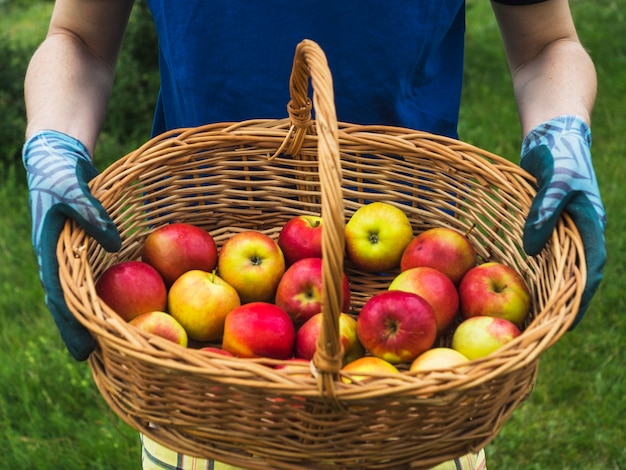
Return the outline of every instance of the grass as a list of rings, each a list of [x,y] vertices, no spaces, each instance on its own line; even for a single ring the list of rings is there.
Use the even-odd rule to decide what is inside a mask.
[[[626,230],[626,213],[620,186],[626,177],[622,161],[626,148],[622,133],[626,126],[626,114],[620,104],[626,92],[626,21],[617,1],[601,0],[595,2],[571,1],[581,38],[595,60],[600,88],[594,118],[594,162],[608,215],[606,238],[609,256],[604,279],[583,322],[542,356],[537,384],[531,396],[513,415],[487,451],[490,470],[560,470],[567,469],[614,470],[626,468],[625,383],[625,318],[626,252],[622,235]],[[95,388],[86,364],[73,361],[65,351],[52,320],[43,303],[35,261],[30,245],[30,224],[23,170],[17,165],[0,172],[0,209],[3,219],[0,229],[0,346],[3,360],[0,366],[0,437],[4,446],[0,456],[0,468],[21,469],[41,468],[134,470],[141,467],[137,434],[111,413]],[[487,2],[470,1],[468,11],[467,64],[460,130],[461,138],[517,162],[520,140],[516,113],[498,32]],[[45,35],[45,15],[30,16],[26,36],[38,31]],[[129,150],[118,143],[106,143],[101,151],[105,160]],[[19,17],[12,16],[12,34],[24,37],[14,23]]]

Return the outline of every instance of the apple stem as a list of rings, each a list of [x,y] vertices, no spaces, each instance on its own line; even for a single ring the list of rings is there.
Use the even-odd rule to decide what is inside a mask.
[[[471,223],[473,224],[465,231],[464,235],[467,237],[473,230],[476,226],[476,224],[475,223]]]

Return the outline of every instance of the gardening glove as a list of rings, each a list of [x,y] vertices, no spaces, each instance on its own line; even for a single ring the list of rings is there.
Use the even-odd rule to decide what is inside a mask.
[[[566,115],[552,119],[534,128],[525,138],[522,145],[520,166],[536,177],[538,190],[524,227],[523,240],[524,249],[528,255],[538,254],[549,238],[563,210],[570,215],[581,236],[584,246],[587,269],[587,278],[581,301],[580,308],[571,327],[573,329],[583,317],[594,294],[600,283],[606,258],[606,250],[604,234],[606,218],[591,158],[591,132],[587,124],[577,116]]]
[[[121,238],[115,225],[97,199],[91,195],[87,183],[98,174],[84,145],[70,136],[54,131],[45,130],[32,136],[23,146],[23,162],[26,169],[32,222],[32,242],[38,261],[39,275],[45,294],[45,302],[55,321],[65,345],[74,358],[80,361],[86,360],[95,347],[95,342],[89,333],[72,314],[66,305],[59,278],[59,267],[56,255],[57,244],[66,219],[71,218],[77,221],[88,234],[95,239],[108,251],[118,251],[121,246]]]

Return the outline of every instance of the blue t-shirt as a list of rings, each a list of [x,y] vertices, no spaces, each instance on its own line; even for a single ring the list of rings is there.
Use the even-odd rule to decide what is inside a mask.
[[[159,37],[161,84],[153,130],[155,134],[174,128],[195,126],[215,122],[286,117],[289,98],[289,80],[296,46],[303,38],[318,42],[326,54],[332,75],[338,120],[352,123],[395,125],[456,137],[462,83],[465,13],[464,0],[388,0],[384,1],[354,0],[320,0],[316,1],[272,0],[262,1],[242,0],[200,1],[148,0]]]

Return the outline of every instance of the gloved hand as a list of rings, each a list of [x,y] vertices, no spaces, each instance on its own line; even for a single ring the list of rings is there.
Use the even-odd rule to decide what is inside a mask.
[[[87,183],[98,174],[86,149],[81,142],[67,135],[54,131],[42,131],[31,137],[23,146],[23,161],[27,174],[32,222],[32,243],[36,253],[39,267],[39,275],[45,294],[46,305],[52,314],[64,342],[70,353],[79,361],[86,360],[95,347],[95,342],[87,330],[75,318],[67,307],[61,287],[58,271],[59,267],[56,255],[57,243],[66,219],[71,218],[77,221],[91,237],[95,238],[107,251],[118,251],[121,246],[121,240],[118,230],[98,200],[90,193]]]
[[[520,166],[537,178],[538,192],[533,202],[525,224],[523,238],[524,249],[528,255],[538,254],[542,249],[549,238],[563,210],[570,215],[580,234],[584,245],[587,269],[587,278],[579,310],[571,328],[575,327],[582,318],[602,278],[606,255],[604,232],[606,221],[606,213],[602,203],[591,158],[591,131],[585,122],[577,116],[566,115],[558,117],[537,126],[525,138],[522,145]]]

